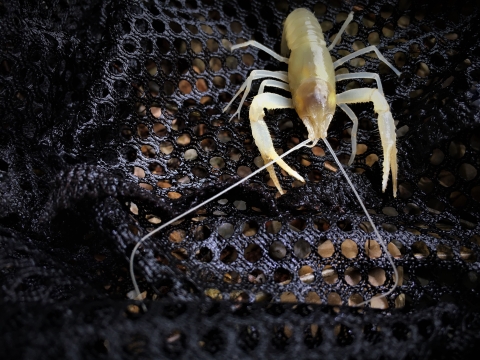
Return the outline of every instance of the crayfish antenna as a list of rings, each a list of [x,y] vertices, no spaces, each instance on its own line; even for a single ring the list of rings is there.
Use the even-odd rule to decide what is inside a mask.
[[[134,299],[141,299],[138,284],[135,277],[134,264],[135,255],[141,244],[149,238],[163,229],[187,215],[203,207],[212,201],[218,198],[227,192],[236,187],[275,163],[284,157],[304,146],[312,140],[308,139],[298,144],[281,155],[278,156],[274,159],[234,184],[223,190],[219,193],[202,202],[202,203],[182,213],[149,233],[141,238],[134,247],[130,256],[129,267],[130,274],[134,290]],[[147,311],[146,307],[142,299],[142,310]]]
[[[393,259],[389,252],[386,244],[380,234],[365,206],[363,201],[357,191],[340,162],[331,146],[326,138],[322,139],[333,156],[336,163],[350,186],[362,208],[365,214],[375,233],[380,245],[381,245],[393,270],[395,282],[393,288],[377,297],[375,298],[382,298],[387,296],[395,290],[398,285],[399,277],[398,272],[393,261]],[[356,308],[369,303],[373,300],[369,299],[358,304],[357,303]]]

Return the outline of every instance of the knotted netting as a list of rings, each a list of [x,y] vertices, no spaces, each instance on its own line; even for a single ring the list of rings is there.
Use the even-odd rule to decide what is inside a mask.
[[[127,357],[150,358],[267,358],[278,357],[363,359],[474,358],[479,338],[479,272],[480,132],[479,123],[480,37],[478,2],[360,2],[183,0],[179,1],[13,1],[0,3],[0,192],[1,350],[5,358],[118,358]],[[359,120],[357,156],[352,166],[346,167],[351,151],[351,120],[338,110],[327,135],[382,234],[399,273],[400,286],[385,299],[377,298],[363,309],[351,307],[393,287],[393,271],[351,191],[322,142],[311,149],[303,148],[284,159],[308,181],[300,183],[276,168],[285,194],[281,197],[265,171],[146,241],[135,259],[136,276],[149,312],[144,313],[133,295],[127,260],[139,239],[160,224],[216,194],[264,164],[252,138],[247,109],[261,82],[257,81],[238,119],[229,120],[239,101],[229,113],[221,112],[253,69],[287,70],[287,66],[253,47],[230,52],[231,45],[254,39],[279,53],[283,19],[298,6],[315,12],[329,44],[352,8],[356,14],[341,41],[330,53],[336,59],[373,44],[403,73],[400,78],[370,53],[337,68],[337,74],[365,71],[379,73],[397,126],[399,175],[398,198],[393,198],[391,185],[381,193],[383,153],[372,104],[351,105]],[[278,154],[307,139],[307,132],[294,110],[273,110],[265,115]],[[375,87],[375,82],[361,79],[337,83],[337,93],[360,87]]]

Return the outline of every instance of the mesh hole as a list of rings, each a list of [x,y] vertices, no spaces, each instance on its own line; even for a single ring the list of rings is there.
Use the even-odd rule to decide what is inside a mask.
[[[217,41],[213,39],[208,39],[207,42],[207,47],[210,52],[214,52],[218,51],[219,47],[219,45]]]
[[[394,28],[393,24],[389,23],[388,23],[382,28],[382,32],[385,37],[390,38],[394,36],[395,32],[394,33]]]
[[[450,172],[446,170],[441,170],[438,176],[438,180],[440,184],[441,185],[445,187],[451,187],[455,182],[455,176]]]
[[[236,249],[232,246],[226,246],[222,251],[220,255],[220,261],[221,261],[226,264],[229,264],[233,262],[237,259],[238,255],[238,253]]]
[[[379,45],[380,41],[380,37],[378,33],[377,32],[373,32],[369,34],[367,39],[369,44],[372,45],[376,46]]]
[[[197,73],[199,74],[205,71],[205,64],[201,59],[197,58],[195,58],[192,62],[193,70]]]
[[[401,258],[403,255],[405,251],[405,247],[397,240],[392,240],[392,242],[388,243],[387,249],[393,258]]]
[[[273,234],[277,234],[281,229],[282,225],[281,222],[272,220],[274,221],[269,221],[265,224],[267,233]]]
[[[209,288],[204,291],[205,295],[209,297],[214,300],[222,300],[223,297],[221,292],[220,291],[220,290],[213,288]]]
[[[337,226],[342,230],[346,232],[350,231],[353,229],[352,225],[352,221],[349,219],[345,219],[337,222]]]
[[[252,263],[254,263],[258,261],[262,258],[262,249],[256,244],[249,244],[245,250],[244,252],[244,256],[246,260]]]
[[[322,276],[324,281],[328,284],[333,284],[337,282],[338,280],[338,274],[334,268],[330,265],[326,265],[322,270]]]
[[[478,273],[477,273],[473,271],[469,271],[468,273],[464,275],[462,283],[463,283],[463,285],[469,289],[476,289],[478,286],[479,282],[479,278]]]
[[[462,158],[465,154],[466,150],[466,146],[462,143],[458,141],[452,141],[449,146],[449,153],[453,158],[458,159]]]
[[[390,306],[388,306],[388,301],[384,298],[386,297],[381,297],[381,294],[378,294],[373,297],[372,298],[370,304],[371,308],[378,309],[386,309]]]
[[[272,295],[268,293],[261,291],[259,291],[255,296],[255,301],[258,302],[270,302],[272,299]]]
[[[150,111],[152,115],[156,118],[160,118],[161,114],[161,109],[160,107],[152,106],[154,107],[150,107]]]
[[[243,235],[248,236],[253,236],[257,233],[259,228],[258,224],[254,221],[247,221],[249,222],[245,222],[242,227],[242,231]]]
[[[242,27],[241,23],[237,22],[238,21],[234,21],[230,23],[230,27],[233,32],[237,34],[241,32],[242,31]]]
[[[214,151],[216,148],[216,144],[214,140],[210,138],[204,138],[200,143],[200,145],[203,151],[207,152]]]
[[[321,304],[322,302],[320,297],[317,293],[313,292],[308,292],[306,296],[305,297],[305,301],[306,303],[315,304]]]
[[[324,33],[329,31],[329,30],[333,28],[333,23],[330,21],[327,20],[322,22],[321,21],[320,25]]]
[[[166,172],[165,171],[161,165],[157,163],[153,163],[149,165],[148,166],[148,170],[154,175],[162,175]]]
[[[157,186],[161,188],[169,188],[173,185],[171,185],[171,181],[169,180],[162,180],[158,182],[157,181]]]
[[[191,140],[190,135],[186,134],[182,134],[181,136],[177,138],[177,144],[184,146],[190,144]]]
[[[430,252],[426,244],[422,241],[418,241],[414,243],[413,243],[411,248],[413,253],[414,257],[419,260],[424,259],[430,255]]]
[[[275,271],[273,276],[274,282],[278,283],[281,285],[286,285],[290,283],[292,279],[292,275],[287,269],[281,268],[277,268]]]
[[[340,306],[344,303],[343,302],[339,294],[334,292],[330,293],[329,293],[327,297],[327,301],[328,305],[333,306]],[[348,341],[348,344],[352,343],[350,342],[352,341]]]
[[[213,257],[213,253],[212,252],[209,248],[205,247],[203,247],[196,251],[196,252],[195,256],[197,260],[207,263],[212,261]]]
[[[247,54],[242,55],[242,61],[246,66],[250,67],[254,65],[255,61],[254,57],[250,54],[246,53]]]
[[[231,70],[233,70],[237,68],[238,66],[238,62],[237,58],[233,56],[230,56],[226,58],[226,66]],[[243,82],[244,81],[240,82],[243,83]]]
[[[307,284],[311,283],[315,280],[314,271],[310,266],[304,265],[306,266],[303,266],[299,269],[298,274],[301,281],[302,282]]]
[[[408,16],[402,16],[398,19],[397,24],[400,28],[407,28],[410,24],[410,17]]]
[[[471,189],[470,193],[473,199],[477,201],[478,202],[480,202],[480,186],[476,186]]]
[[[142,168],[136,167],[134,167],[133,174],[139,178],[144,178],[145,176],[145,172]]]
[[[139,186],[145,189],[150,191],[153,190],[153,186],[149,184],[144,183],[140,183]]]
[[[220,59],[215,57],[211,57],[209,61],[209,66],[212,71],[217,72],[221,70],[222,68],[222,63]]]
[[[371,259],[376,259],[382,256],[382,251],[381,247],[377,241],[373,240],[369,240],[365,242],[365,252],[367,256]]]
[[[325,231],[329,230],[330,226],[330,223],[325,219],[315,219],[314,222],[314,228],[317,230],[321,231]]]
[[[464,180],[469,181],[473,179],[477,176],[477,171],[472,165],[465,163],[461,165],[459,169],[459,174]]]
[[[194,35],[198,34],[198,29],[195,25],[189,24],[185,24],[185,26],[187,29],[189,31]]]
[[[347,258],[352,259],[350,258],[355,258],[358,254],[358,247],[356,243],[350,239],[346,239],[341,245],[341,250],[343,255]]]
[[[294,293],[290,292],[283,292],[280,296],[280,302],[285,303],[295,303],[298,301]]]
[[[405,214],[414,215],[419,215],[422,213],[422,209],[417,205],[413,203],[408,203],[406,207],[404,208],[404,212]]]
[[[322,179],[322,172],[319,170],[314,169],[308,173],[308,177],[309,181],[317,183],[318,182]],[[317,227],[316,224],[315,227]]]
[[[222,130],[218,132],[218,136],[217,136],[219,140],[223,143],[227,143],[227,142],[231,141],[232,137],[232,135],[230,131],[226,130]]]
[[[259,270],[260,269],[256,269],[254,270],[248,274],[248,281],[254,284],[262,284],[266,282],[266,277],[263,271]]]
[[[464,246],[463,245],[460,249],[460,257],[466,262],[470,263],[475,262],[477,257],[476,256],[472,250]]]
[[[208,91],[208,84],[206,80],[202,78],[198,79],[197,80],[195,86],[199,92],[204,92]]]
[[[289,9],[289,6],[288,1],[284,0],[277,0],[276,2],[275,0],[275,5],[276,9],[280,11],[280,12],[287,13]]]
[[[235,271],[228,271],[230,272],[226,272],[223,277],[223,281],[229,284],[236,284],[241,283],[241,277],[239,273]],[[236,298],[235,295],[234,298]],[[232,299],[232,296],[231,297]]]
[[[370,284],[377,287],[380,286],[384,284],[386,280],[385,270],[381,268],[375,268],[368,271],[368,280]]]
[[[226,81],[223,77],[219,76],[215,76],[213,79],[213,82],[214,86],[220,89],[221,89],[225,88],[226,82]]]
[[[234,231],[234,227],[232,224],[228,223],[222,223],[218,228],[218,234],[225,239],[227,239],[231,237],[233,235]]]
[[[167,54],[170,50],[170,46],[171,46],[169,41],[165,39],[161,38],[159,39],[157,39],[157,46],[161,53],[163,54]]]
[[[348,267],[345,271],[344,277],[345,275],[345,280],[347,283],[348,284],[352,286],[358,285],[361,280],[361,274],[359,270],[357,268],[353,267]]]
[[[418,183],[418,187],[423,191],[428,194],[429,193],[434,189],[434,184],[429,178],[425,177],[421,177],[419,182]]]
[[[209,174],[208,170],[203,167],[199,166],[194,166],[192,170],[192,174],[201,179],[204,178],[206,178]]]
[[[437,256],[438,258],[442,260],[452,260],[453,258],[453,253],[452,249],[448,246],[440,244],[437,247],[437,252],[436,250]]]
[[[200,225],[195,228],[193,232],[193,239],[197,241],[201,241],[205,240],[211,235],[211,231],[208,227],[204,225]]]
[[[277,261],[281,260],[282,259],[286,256],[287,251],[285,245],[280,241],[275,241],[270,245],[269,252],[269,256],[273,259]]]
[[[148,145],[144,145],[141,147],[141,151],[144,156],[149,158],[153,158],[156,156],[156,152],[154,148],[152,146]]]
[[[148,60],[145,62],[145,66],[147,71],[150,75],[155,76],[158,72],[157,66],[155,62],[152,60]]]
[[[212,157],[209,162],[212,167],[216,169],[221,169],[225,167],[225,163],[223,159],[220,157]]]
[[[335,250],[334,246],[331,240],[327,240],[321,243],[320,243],[317,250],[319,255],[324,258],[328,258],[332,256],[334,254]]]
[[[198,155],[195,149],[188,149],[184,154],[184,156],[185,160],[189,161],[193,161],[193,160],[197,159]]]
[[[468,201],[468,199],[465,195],[458,191],[454,191],[456,192],[452,192],[449,196],[449,201],[452,206],[458,209],[462,209],[463,208],[467,205]]]
[[[207,34],[208,35],[212,35],[214,32],[212,28],[209,26],[204,24],[202,25],[201,26],[201,30]]]
[[[203,48],[202,42],[200,40],[196,39],[192,39],[190,45],[193,52],[197,54],[202,52]]]
[[[177,259],[181,261],[184,261],[188,259],[189,258],[188,251],[184,248],[179,248],[171,251],[171,255],[175,257]]]
[[[302,219],[294,219],[296,220],[292,220],[289,224],[289,228],[297,232],[299,232],[303,231],[306,227],[306,222]]]
[[[357,306],[364,301],[363,297],[359,294],[354,294],[350,296],[348,300],[348,305],[354,307],[352,306]]]
[[[294,255],[298,258],[302,259],[307,257],[311,254],[311,249],[310,244],[306,241],[302,239],[300,239],[295,243],[294,248]]]
[[[167,195],[168,198],[175,200],[176,199],[178,199],[183,195],[177,192],[168,192]]]

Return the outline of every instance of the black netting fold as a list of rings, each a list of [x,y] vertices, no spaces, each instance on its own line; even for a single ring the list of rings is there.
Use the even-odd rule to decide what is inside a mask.
[[[382,316],[377,312],[364,313],[348,308],[337,310],[305,305],[270,304],[266,306],[240,304],[234,306],[226,303],[207,301],[201,303],[169,301],[151,303],[148,316],[139,314],[140,307],[117,301],[91,301],[87,303],[71,304],[69,310],[58,304],[45,306],[42,312],[36,312],[37,307],[30,304],[13,305],[5,316],[10,326],[4,337],[8,343],[5,354],[10,358],[18,357],[29,358],[101,358],[152,357],[193,358],[278,357],[283,358],[295,356],[304,359],[314,359],[320,357],[327,359],[337,359],[341,351],[350,358],[421,359],[464,359],[475,358],[480,320],[478,314],[472,315],[462,307],[451,304],[444,304],[411,314],[407,323],[403,312]],[[26,341],[33,346],[26,348],[22,346]],[[37,348],[43,348],[42,354],[36,353]],[[32,330],[27,333],[23,330],[27,327]]]
[[[477,2],[427,2],[253,1],[180,0],[176,1],[58,1],[13,1],[0,3],[0,301],[4,314],[0,321],[2,358],[111,358],[136,357],[209,358],[274,357],[378,359],[474,359],[479,339],[480,169],[480,28]],[[276,168],[285,195],[281,196],[265,171],[150,238],[142,246],[134,262],[137,279],[149,310],[145,314],[133,299],[127,259],[138,240],[153,229],[221,191],[263,164],[250,129],[247,110],[261,83],[256,80],[238,119],[229,120],[239,103],[238,99],[227,113],[222,112],[253,69],[288,70],[287,66],[251,46],[230,52],[231,45],[254,39],[279,53],[283,19],[298,6],[314,11],[329,43],[353,8],[356,17],[331,55],[336,59],[373,44],[403,73],[399,78],[371,53],[338,67],[337,73],[378,72],[397,127],[399,175],[398,197],[393,199],[391,184],[381,193],[383,153],[372,104],[352,104],[359,121],[357,156],[350,167],[352,121],[338,110],[327,136],[373,217],[400,274],[400,286],[385,299],[377,299],[362,310],[349,307],[392,288],[393,272],[356,200],[323,143],[291,153],[284,159],[307,181],[302,184]],[[272,110],[264,116],[278,153],[284,152],[307,138],[307,131],[294,110]],[[376,86],[374,81],[358,79],[337,82],[337,93],[350,89]],[[266,88],[286,97],[284,90]]]

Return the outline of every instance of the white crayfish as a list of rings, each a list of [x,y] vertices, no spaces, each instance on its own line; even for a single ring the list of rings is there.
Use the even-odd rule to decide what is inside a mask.
[[[364,72],[349,74],[335,75],[334,69],[355,57],[374,51],[380,60],[387,64],[397,75],[401,74],[384,57],[375,46],[366,47],[336,61],[332,62],[329,51],[338,41],[353,17],[353,11],[347,18],[331,45],[327,48],[321,28],[315,16],[306,9],[297,9],[290,14],[285,21],[281,49],[282,55],[277,54],[256,41],[249,41],[232,47],[233,50],[250,45],[261,49],[280,61],[288,63],[288,72],[260,70],[254,70],[231,101],[224,110],[228,109],[241,92],[244,92],[240,105],[234,115],[239,115],[242,105],[250,91],[253,80],[264,78],[273,78],[278,80],[267,79],[261,83],[258,94],[254,98],[250,106],[249,114],[254,140],[264,160],[265,165],[216,195],[167,222],[144,236],[135,246],[130,257],[130,272],[135,290],[134,297],[138,299],[140,292],[134,274],[134,256],[140,245],[148,238],[186,215],[195,211],[267,168],[271,178],[282,195],[283,191],[273,168],[275,162],[290,175],[301,181],[305,180],[281,159],[303,146],[314,146],[321,138],[332,154],[340,169],[350,185],[383,248],[394,273],[394,287],[379,297],[383,297],[393,292],[398,283],[398,273],[386,246],[361,199],[327,140],[327,131],[337,105],[349,116],[353,123],[351,164],[356,154],[356,135],[358,127],[358,119],[347,104],[352,103],[373,102],[375,111],[378,115],[378,124],[384,153],[383,172],[383,192],[386,188],[389,174],[391,169],[393,184],[393,195],[396,196],[397,186],[396,134],[394,121],[388,104],[384,96],[379,74]],[[279,156],[275,151],[270,134],[264,119],[264,108],[270,109],[287,108],[294,108],[308,130],[308,139]],[[376,79],[378,88],[364,88],[349,90],[337,95],[335,91],[335,81],[358,78]],[[264,92],[265,87],[274,87],[289,91],[292,96],[291,100],[276,94]],[[372,300],[368,300],[356,305],[363,305]],[[290,49],[290,58],[285,57]]]
[[[249,41],[231,47],[232,51],[241,47],[252,46],[259,48],[278,60],[288,64],[288,72],[278,71],[254,70],[224,110],[227,110],[242,91],[244,92],[238,108],[234,115],[240,114],[241,107],[249,92],[253,80],[264,78],[273,78],[278,80],[265,80],[261,83],[258,94],[251,103],[249,113],[253,137],[266,164],[277,157],[264,117],[264,109],[294,108],[308,130],[308,137],[315,145],[319,139],[326,139],[329,125],[338,106],[349,116],[353,123],[352,136],[352,152],[349,165],[353,162],[356,152],[356,135],[359,121],[347,104],[354,103],[373,102],[375,111],[378,115],[378,125],[384,153],[383,172],[383,192],[386,188],[390,169],[392,174],[394,196],[396,196],[397,184],[396,136],[394,121],[388,104],[384,96],[381,82],[378,74],[365,72],[350,74],[335,75],[334,69],[353,58],[374,51],[378,57],[399,76],[400,72],[388,62],[375,46],[370,46],[348,55],[333,63],[329,51],[337,43],[345,29],[353,18],[353,11],[348,17],[331,45],[327,48],[321,28],[315,16],[307,9],[301,8],[293,11],[285,20],[281,47],[282,55],[277,54],[256,41]],[[378,89],[370,88],[355,89],[336,94],[335,81],[361,78],[376,79]],[[290,175],[303,182],[303,178],[282,160],[278,159],[276,163]],[[265,87],[275,87],[288,91],[293,95],[291,99],[276,94],[264,92]],[[283,192],[272,165],[266,168],[281,195]],[[284,57],[290,50],[290,58]]]

